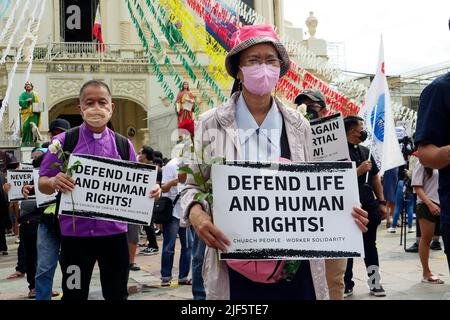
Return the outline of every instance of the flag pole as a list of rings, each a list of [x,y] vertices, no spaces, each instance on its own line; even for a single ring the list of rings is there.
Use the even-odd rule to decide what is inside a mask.
[[[371,142],[369,146],[369,155],[368,160],[370,161],[372,154],[374,137],[375,129],[375,125],[377,116],[378,102],[375,106],[374,111],[374,117],[371,130]],[[370,171],[369,170],[366,174],[365,184],[366,183],[367,185],[369,176]]]

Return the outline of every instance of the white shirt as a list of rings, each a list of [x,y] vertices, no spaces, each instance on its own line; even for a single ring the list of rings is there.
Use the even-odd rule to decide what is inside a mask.
[[[165,165],[162,170],[162,179],[161,184],[167,183],[169,181],[178,178],[178,170],[181,165],[180,160],[176,158],[174,158]],[[170,198],[173,202],[179,193],[178,186],[172,186],[168,192],[162,194],[162,196]],[[179,198],[173,210],[173,217],[180,219],[182,216],[181,199]]]
[[[248,109],[243,95],[241,94],[237,102],[236,109],[236,121],[239,132],[239,139],[241,146],[241,155],[239,160],[248,161],[276,161],[281,155],[281,149],[280,142],[283,123],[282,116],[274,100],[261,126],[258,126],[254,118]]]

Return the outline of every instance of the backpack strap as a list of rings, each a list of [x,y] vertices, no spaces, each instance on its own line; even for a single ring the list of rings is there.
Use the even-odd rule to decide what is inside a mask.
[[[125,137],[117,133],[115,133],[115,140],[117,148],[117,149],[122,160],[129,160],[129,146],[128,139]]]
[[[63,147],[63,151],[67,152],[72,153],[76,146],[78,142],[79,136],[79,131],[80,127],[78,126],[73,128],[72,128],[67,131],[66,132],[65,137],[65,141]]]
[[[291,153],[289,145],[289,143],[287,135],[287,131],[286,131],[284,118],[282,115],[282,130],[280,138],[280,154],[283,158],[291,160]]]

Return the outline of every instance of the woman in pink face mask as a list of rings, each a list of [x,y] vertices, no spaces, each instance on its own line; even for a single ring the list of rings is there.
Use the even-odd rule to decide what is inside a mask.
[[[290,66],[288,54],[271,26],[265,25],[243,26],[230,40],[234,44],[225,61],[227,72],[236,80],[232,96],[228,102],[201,115],[196,126],[196,134],[197,146],[208,146],[205,157],[210,160],[221,156],[227,160],[258,161],[278,161],[282,158],[295,162],[310,161],[312,155],[308,143],[311,133],[308,121],[299,113],[292,109],[285,107],[272,93],[280,77],[286,74]],[[206,299],[245,300],[286,299],[319,300],[328,298],[324,260],[303,260],[291,283],[284,280],[276,283],[258,281],[253,274],[245,273],[235,264],[217,260],[217,249],[226,253],[231,240],[212,222],[210,207],[207,202],[195,200],[195,195],[200,190],[190,174],[186,183],[188,187],[182,191],[181,205],[185,210],[184,214],[195,230],[194,251],[193,264],[193,289],[199,290],[197,279],[203,280],[206,295]],[[353,214],[361,229],[365,230],[367,212],[355,207]],[[203,171],[204,179],[209,179],[210,171]],[[195,172],[199,172],[197,164],[190,167]],[[202,265],[197,262],[203,260],[203,278],[201,273]]]

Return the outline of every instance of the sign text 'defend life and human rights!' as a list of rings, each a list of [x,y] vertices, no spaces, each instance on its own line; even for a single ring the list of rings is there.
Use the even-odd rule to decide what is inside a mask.
[[[292,164],[263,164],[230,162],[225,165],[213,165],[212,174],[214,198],[213,205],[214,224],[230,238],[231,244],[227,253],[221,253],[221,259],[313,259],[355,257],[364,257],[362,235],[351,214],[353,207],[359,205],[359,199],[355,165],[351,162],[327,162]]]
[[[120,221],[137,224],[150,225],[154,201],[149,197],[150,191],[156,184],[156,166],[92,156],[72,154],[69,161],[69,168],[78,160],[81,164],[75,168],[72,176],[76,185],[72,193],[66,193],[61,196],[59,213],[62,214],[106,220]]]

